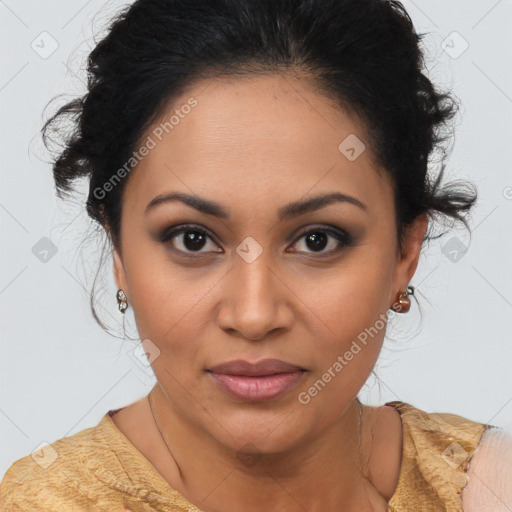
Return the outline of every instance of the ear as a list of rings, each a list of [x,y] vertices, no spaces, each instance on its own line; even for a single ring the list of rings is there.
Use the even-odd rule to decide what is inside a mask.
[[[113,270],[115,282],[118,289],[122,289],[128,297],[126,273],[125,272],[120,250],[116,246],[110,227],[107,217],[105,213],[105,205],[101,203],[100,207],[100,211],[102,219],[102,225],[105,230],[107,236],[112,247],[114,247],[113,254]]]
[[[392,296],[390,299],[390,304],[395,301],[397,293],[404,291],[412,278],[416,270],[421,252],[422,244],[428,225],[428,215],[425,213],[418,216],[408,228],[404,235],[401,254],[399,254],[395,269],[395,273],[393,285]]]
[[[121,256],[118,249],[114,249],[113,256],[113,269],[114,277],[117,287],[123,290],[127,296],[129,295],[128,290],[126,275],[124,267]]]

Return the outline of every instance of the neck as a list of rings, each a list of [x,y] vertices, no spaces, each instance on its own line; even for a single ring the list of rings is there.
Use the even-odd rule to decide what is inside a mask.
[[[366,450],[359,447],[361,419],[364,428],[364,414],[357,400],[353,400],[331,426],[316,437],[308,437],[286,450],[262,453],[254,444],[248,443],[239,450],[234,450],[208,435],[176,411],[162,388],[157,384],[149,397],[154,418],[169,456],[177,470],[175,481],[170,482],[171,486],[205,511],[225,510],[227,502],[233,508],[249,512],[258,511],[272,503],[273,509],[283,512],[301,510],[325,510],[362,511],[362,496],[368,483]]]

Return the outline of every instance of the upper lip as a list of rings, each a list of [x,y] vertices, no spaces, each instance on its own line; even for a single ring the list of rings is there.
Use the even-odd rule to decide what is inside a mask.
[[[266,359],[253,363],[240,359],[226,362],[216,365],[208,370],[212,372],[221,374],[247,376],[261,376],[302,371],[303,369],[293,364],[277,359]]]

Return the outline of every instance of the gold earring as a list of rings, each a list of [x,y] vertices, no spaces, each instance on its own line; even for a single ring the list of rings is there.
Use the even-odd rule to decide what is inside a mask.
[[[408,285],[405,292],[399,292],[397,295],[396,301],[392,304],[391,309],[396,312],[401,313],[407,313],[409,310],[411,305],[411,301],[408,296],[414,294],[414,287]]]
[[[118,289],[116,297],[118,302],[118,306],[121,313],[125,313],[126,310],[128,306],[127,299],[126,295],[122,289]]]

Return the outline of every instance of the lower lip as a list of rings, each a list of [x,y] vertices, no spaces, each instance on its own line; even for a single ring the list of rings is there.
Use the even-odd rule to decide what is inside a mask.
[[[252,377],[246,376],[221,374],[209,372],[214,379],[221,387],[225,391],[231,396],[240,400],[250,402],[266,401],[278,397],[297,385],[302,378],[304,371],[295,371],[297,372],[284,373],[266,376],[256,376]]]

